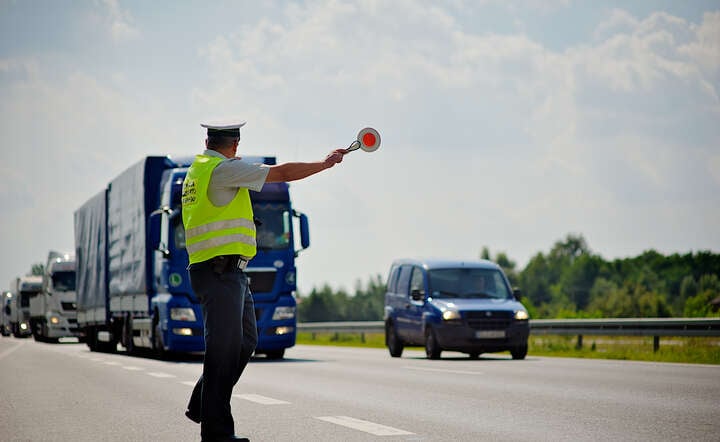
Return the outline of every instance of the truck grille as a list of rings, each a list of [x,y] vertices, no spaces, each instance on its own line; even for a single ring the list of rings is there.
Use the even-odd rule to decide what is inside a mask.
[[[272,292],[274,285],[277,272],[273,270],[274,271],[248,271],[247,273],[250,280],[250,289],[252,293],[268,293]]]
[[[508,328],[512,322],[513,312],[507,311],[466,311],[464,314],[465,319],[469,327],[478,330],[503,330]]]
[[[72,302],[61,302],[61,306],[63,310],[69,311],[73,311],[77,310],[77,308],[76,303]]]

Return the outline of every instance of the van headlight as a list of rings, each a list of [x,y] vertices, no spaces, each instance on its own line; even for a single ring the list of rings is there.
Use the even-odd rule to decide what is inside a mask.
[[[196,322],[196,317],[193,308],[171,308],[170,312],[170,316],[172,320],[179,321]]]
[[[296,307],[292,306],[279,306],[275,308],[272,318],[272,320],[286,320],[295,318]]]
[[[447,310],[442,313],[443,320],[448,321],[460,320],[461,318],[460,312],[456,310]]]
[[[528,320],[529,318],[527,311],[523,310],[519,310],[515,312],[514,317],[517,320]]]

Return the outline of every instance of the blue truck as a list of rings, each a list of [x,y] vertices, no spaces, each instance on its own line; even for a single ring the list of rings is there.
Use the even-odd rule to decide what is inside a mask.
[[[146,348],[162,356],[172,353],[198,353],[204,351],[204,337],[201,305],[192,290],[187,272],[188,260],[181,211],[182,182],[194,157],[148,156],[127,169],[75,211],[74,222],[76,255],[78,324],[84,333],[87,345],[94,351],[116,351],[118,342],[130,352]],[[258,252],[246,268],[255,305],[259,339],[256,352],[272,359],[282,359],[286,349],[294,345],[296,336],[296,274],[295,259],[309,244],[308,217],[292,209],[288,183],[266,183],[260,192],[250,192],[257,228]],[[275,157],[251,157],[243,160],[254,163],[275,164]]]

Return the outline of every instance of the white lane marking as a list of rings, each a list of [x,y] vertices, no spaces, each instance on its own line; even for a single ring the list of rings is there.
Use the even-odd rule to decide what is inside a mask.
[[[7,356],[13,352],[18,349],[25,344],[25,342],[21,342],[16,345],[6,350],[5,350],[1,353],[0,354],[0,359],[1,359]]]
[[[181,381],[183,382],[179,382],[184,385],[193,387],[195,386],[197,382],[189,381]]]
[[[104,359],[100,358],[93,358],[89,360],[92,360],[90,361],[97,362],[104,362]]]
[[[143,368],[134,366],[123,366],[122,368],[126,370],[133,371],[140,371],[144,370]]]
[[[414,433],[368,421],[353,418],[345,416],[327,416],[323,417],[317,417],[317,419],[343,426],[379,436],[413,435]]]
[[[151,376],[159,378],[172,378],[176,377],[175,375],[159,372],[150,372],[146,373],[150,376]]]
[[[272,405],[289,404],[290,402],[285,401],[268,397],[255,394],[233,394],[233,397],[235,397],[265,405]]]
[[[104,362],[105,365],[109,365],[113,366],[122,365],[118,362],[112,361],[107,361],[109,362]]]
[[[406,366],[405,369],[423,371],[440,372],[458,374],[478,375],[482,375],[484,373],[477,371],[470,371],[454,370],[448,369],[432,368],[428,368],[414,367]]]

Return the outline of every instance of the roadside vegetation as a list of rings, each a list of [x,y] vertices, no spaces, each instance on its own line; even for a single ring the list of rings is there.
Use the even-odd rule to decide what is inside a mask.
[[[487,247],[482,248],[479,257],[497,262],[504,270],[513,286],[520,287],[523,301],[533,319],[588,318],[702,317],[720,317],[720,255],[705,251],[665,256],[651,249],[636,257],[607,261],[592,251],[582,236],[572,234],[554,244],[548,253],[538,252],[522,270],[503,251],[492,255]],[[375,275],[364,284],[358,281],[352,293],[325,285],[299,297],[299,322],[382,320],[386,276]]]
[[[720,317],[720,255],[707,251],[667,255],[650,250],[635,257],[607,260],[592,251],[582,235],[570,234],[554,244],[549,251],[536,253],[524,268],[518,268],[515,262],[503,252],[492,254],[486,246],[481,249],[478,257],[492,260],[503,268],[512,285],[521,289],[523,303],[529,311],[531,319],[689,317]],[[720,338],[662,338],[658,352],[653,351],[653,337],[627,337],[585,336],[583,348],[576,348],[577,338],[572,336],[530,336],[529,356],[552,356],[720,364]],[[313,289],[309,294],[298,297],[298,322],[353,321],[380,321],[383,317],[386,276],[375,275],[365,283],[357,282],[353,292],[333,289],[328,285]],[[384,334],[321,334],[299,333],[298,343],[321,345],[355,345],[379,348],[384,347]]]

